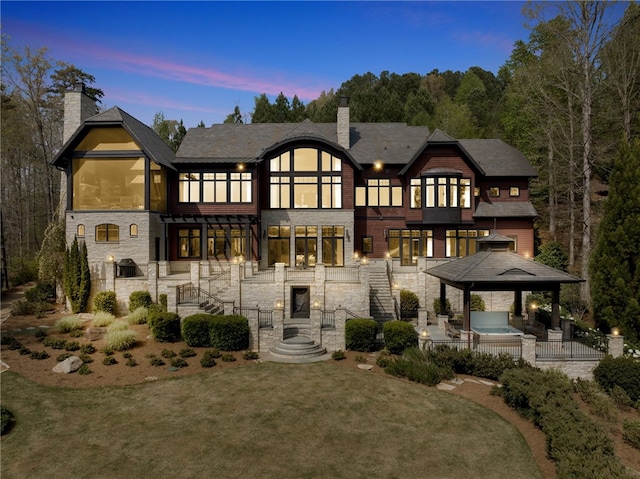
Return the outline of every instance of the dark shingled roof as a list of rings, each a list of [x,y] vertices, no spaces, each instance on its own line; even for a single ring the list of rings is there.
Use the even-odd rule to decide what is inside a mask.
[[[521,217],[536,217],[538,216],[534,206],[531,202],[520,202],[513,201],[509,202],[500,202],[486,203],[482,202],[478,204],[473,218],[488,218]]]
[[[89,118],[82,125],[67,142],[56,156],[52,159],[52,163],[56,166],[63,166],[66,162],[69,150],[80,141],[86,131],[92,127],[111,126],[120,126],[124,127],[134,140],[151,160],[168,168],[175,170],[173,164],[175,155],[172,149],[149,127],[116,106],[110,109]]]
[[[523,154],[518,150],[499,139],[462,139],[458,141],[463,148],[474,160],[480,164],[483,169],[486,176],[491,177],[511,177],[516,176],[537,177],[536,171]]]
[[[427,269],[425,272],[450,284],[473,284],[475,289],[482,290],[482,285],[505,286],[506,290],[514,289],[518,283],[577,283],[583,280],[567,273],[523,257],[515,253],[503,251],[482,251],[472,255]]]
[[[299,123],[218,124],[208,128],[190,128],[176,155],[176,163],[198,163],[243,161],[249,162],[262,160],[264,154],[275,146],[286,141],[301,139],[313,139],[331,144],[336,148],[343,150],[337,141],[337,123],[314,123],[309,120]],[[378,160],[391,164],[405,164],[420,150],[429,132],[426,127],[410,127],[403,123],[350,123],[350,148],[344,151],[359,164],[370,164]]]

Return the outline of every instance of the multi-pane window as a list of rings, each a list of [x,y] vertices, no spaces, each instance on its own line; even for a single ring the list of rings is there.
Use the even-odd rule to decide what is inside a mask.
[[[415,230],[405,229],[401,230],[393,229],[388,231],[389,255],[393,258],[401,258],[401,264],[406,265],[416,264],[418,257],[433,257],[433,230]]]
[[[500,195],[500,188],[498,187],[491,187],[489,190],[489,196],[492,197],[499,197]]]
[[[270,170],[270,208],[342,208],[342,164],[341,160],[327,152],[312,148],[296,148],[285,152],[269,160]]]
[[[247,249],[246,230],[238,228],[209,228],[207,231],[207,253],[208,257],[219,259],[229,259],[241,257],[246,257]]]
[[[467,208],[471,208],[471,180],[467,178],[449,177],[425,177],[425,206],[428,208],[454,208],[458,207]],[[411,179],[412,208],[418,208],[422,201],[414,201],[414,196],[420,194],[420,179]]]
[[[362,237],[362,250],[363,254],[369,254],[373,253],[373,237],[369,236],[366,236]]]
[[[200,240],[201,232],[200,228],[182,228],[178,230],[178,258],[195,258],[200,257],[201,253],[200,248]]]
[[[200,202],[213,203],[250,203],[252,200],[252,174],[249,172],[238,173],[218,172],[216,173],[180,173],[178,190],[179,202],[185,202],[196,203]]]
[[[179,202],[200,202],[200,173],[179,173],[179,183],[178,188]]]
[[[317,259],[317,246],[318,226],[295,226],[295,263],[296,267],[300,267],[315,266]]]
[[[410,182],[410,202],[411,208],[422,208],[422,203],[421,182],[420,178],[412,178]]]
[[[446,233],[445,253],[446,257],[464,257],[476,253],[477,249],[477,241],[478,237],[489,236],[489,230],[447,230]]]
[[[277,263],[283,263],[288,267],[290,263],[289,257],[290,247],[291,226],[268,226],[267,231],[268,238],[267,242],[268,254],[268,266],[273,266]]]
[[[520,196],[520,188],[516,186],[513,186],[509,188],[509,193],[511,197],[516,197]]]
[[[114,224],[101,224],[96,226],[95,231],[96,242],[119,242],[119,227]]]
[[[324,265],[339,266],[344,266],[344,242],[345,230],[344,226],[322,226],[322,256]]]
[[[356,206],[402,206],[402,186],[392,186],[389,179],[367,179],[367,187],[356,187]]]

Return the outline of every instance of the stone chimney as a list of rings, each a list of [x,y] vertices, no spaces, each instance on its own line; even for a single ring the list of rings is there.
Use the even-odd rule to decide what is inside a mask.
[[[84,83],[76,83],[72,88],[65,93],[64,102],[64,118],[63,143],[67,142],[85,120],[97,113],[96,102],[87,95]]]
[[[86,119],[97,114],[97,109],[96,102],[87,95],[84,83],[76,83],[72,88],[65,93],[64,102],[64,111],[63,144],[65,144],[73,135]],[[60,184],[60,198],[58,206],[58,214],[59,218],[65,218],[65,209],[72,207],[68,203],[68,197],[67,172],[62,170]]]
[[[337,118],[337,134],[338,144],[346,149],[350,149],[350,115],[347,97],[341,97],[338,109]]]

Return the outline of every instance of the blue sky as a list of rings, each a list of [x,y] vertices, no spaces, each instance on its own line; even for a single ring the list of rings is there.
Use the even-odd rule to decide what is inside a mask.
[[[295,94],[306,104],[324,91],[335,89],[356,74],[390,72],[399,74],[413,72],[424,74],[434,69],[465,71],[473,65],[496,73],[509,56],[516,40],[527,40],[528,34],[521,11],[524,2],[459,2],[455,1],[295,2],[173,2],[167,1],[109,2],[93,1],[63,2],[1,1],[1,32],[9,36],[11,47],[48,47],[50,57],[70,63],[96,77],[96,86],[104,90],[103,107],[118,106],[146,124],[151,124],[155,113],[162,111],[167,119],[183,119],[186,127],[194,127],[202,120],[207,125],[222,122],[237,104],[244,114],[252,112],[255,97],[265,92],[272,100],[281,92],[291,99]]]

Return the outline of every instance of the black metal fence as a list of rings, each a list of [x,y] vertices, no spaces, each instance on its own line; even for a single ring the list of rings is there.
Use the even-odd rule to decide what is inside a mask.
[[[335,328],[335,311],[329,311],[323,310],[321,314],[321,328]]]
[[[450,348],[459,350],[466,349],[470,349],[474,352],[479,353],[484,353],[496,355],[503,354],[509,354],[515,360],[522,358],[522,343],[520,338],[506,338],[504,339],[496,339],[477,341],[472,341],[468,342],[464,340],[457,339],[445,340],[427,340],[425,344],[426,348],[435,348],[439,346],[445,346]]]
[[[607,353],[608,343],[604,340],[598,343],[586,343],[575,339],[567,341],[559,340],[536,341],[536,358],[541,359],[586,359],[593,360],[603,358]]]

